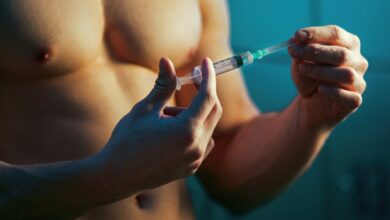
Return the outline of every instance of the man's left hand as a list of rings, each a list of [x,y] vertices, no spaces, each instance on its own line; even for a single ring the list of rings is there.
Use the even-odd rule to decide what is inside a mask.
[[[315,27],[305,28],[298,30],[293,38],[296,45],[289,48],[289,52],[293,58],[292,67],[292,76],[300,95],[301,103],[301,107],[300,111],[304,111],[306,121],[312,125],[331,128],[341,121],[358,108],[362,102],[362,95],[366,87],[366,83],[363,77],[368,67],[368,61],[360,54],[360,41],[358,37],[335,25]]]

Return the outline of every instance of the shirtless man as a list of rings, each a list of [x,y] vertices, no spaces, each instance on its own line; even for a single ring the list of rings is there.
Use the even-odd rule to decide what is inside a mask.
[[[239,72],[235,71],[215,79],[210,59],[202,59],[207,56],[214,60],[230,56],[228,18],[226,4],[223,0],[150,0],[146,1],[132,0],[57,1],[45,0],[2,0],[0,4],[0,161],[0,219],[171,219],[193,219],[193,213],[183,178],[194,173],[203,164],[197,173],[210,194],[228,209],[240,213],[253,209],[273,197],[302,173],[315,158],[332,129],[361,104],[365,83],[363,77],[368,65],[366,59],[361,56],[358,37],[337,26],[312,27],[299,30],[293,38],[300,45],[289,48],[292,58],[292,76],[300,95],[281,113],[263,114],[251,103]],[[175,74],[181,75],[202,62],[203,80],[198,89],[191,85],[175,94]]]

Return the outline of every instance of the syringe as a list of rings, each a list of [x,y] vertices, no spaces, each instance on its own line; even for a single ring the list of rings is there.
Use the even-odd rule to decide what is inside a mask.
[[[248,51],[213,63],[214,68],[217,75],[222,74],[227,72],[253,63],[254,60],[259,60],[266,56],[293,45],[295,43],[290,40],[273,46],[258,50],[252,53]],[[194,82],[199,83],[202,79],[201,66],[196,66],[191,72],[181,77],[177,77],[176,82],[176,90],[180,90],[183,85],[194,83]]]

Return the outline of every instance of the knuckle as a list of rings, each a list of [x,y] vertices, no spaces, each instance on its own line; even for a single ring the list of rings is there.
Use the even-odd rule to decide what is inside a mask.
[[[207,148],[212,148],[210,149],[214,148],[215,144],[215,142],[213,138],[211,138],[207,145]]]
[[[362,66],[363,72],[366,72],[369,66],[369,64],[368,60],[364,57],[362,57]]]
[[[360,47],[361,43],[360,38],[355,34],[351,34],[352,36],[352,40],[353,44],[357,46],[358,47]]]
[[[362,97],[359,95],[355,96],[352,100],[352,106],[350,106],[354,109],[360,107],[362,103]]]
[[[335,54],[339,53],[338,52],[338,49],[334,47],[331,47],[329,50],[332,55]]]
[[[182,131],[185,133],[191,133],[196,130],[201,126],[200,118],[199,118],[196,116],[193,117],[189,116],[182,120],[182,127],[183,127]]]
[[[331,33],[332,38],[337,41],[338,40],[340,40],[341,39],[343,34],[343,30],[340,26],[336,25],[330,25]]]
[[[172,82],[171,84],[168,84],[165,80],[160,77],[159,77],[155,80],[155,84],[154,89],[155,89],[162,92],[171,90],[172,86]]]
[[[343,98],[343,94],[341,89],[337,89],[333,91],[332,90],[332,94],[338,99],[339,99]]]
[[[345,68],[344,69],[345,79],[345,83],[350,84],[354,83],[355,82],[356,74],[355,70],[353,68],[347,67]]]
[[[196,126],[190,125],[183,129],[183,131],[182,138],[186,144],[192,144],[196,141],[198,133],[198,130]]]
[[[307,29],[308,35],[308,39],[312,41],[316,41],[319,37],[319,32],[317,28],[310,28],[312,29]]]
[[[215,95],[210,90],[206,92],[205,95],[205,99],[207,102],[208,103],[212,105],[213,105],[215,104],[217,100]]]
[[[217,113],[219,117],[221,117],[223,113],[223,108],[221,104],[219,102],[217,105]]]
[[[326,52],[324,48],[319,45],[315,44],[311,44],[306,47],[306,55],[308,59],[313,59],[317,58],[321,56]]]
[[[188,162],[192,163],[201,159],[202,158],[204,153],[199,146],[197,147],[196,147],[190,150],[188,154]]]
[[[339,50],[338,55],[338,61],[337,61],[339,65],[347,63],[349,58],[349,53],[348,49],[344,48],[343,48]]]
[[[196,137],[195,133],[191,132],[186,132],[188,133],[185,133],[184,139],[185,143],[190,144],[194,143],[196,141]]]
[[[189,120],[188,129],[189,130],[192,132],[196,131],[201,125],[200,119],[196,118],[192,118]]]
[[[366,90],[367,86],[367,84],[365,80],[363,80],[361,81],[360,92],[362,93]]]
[[[306,48],[306,54],[308,58],[310,58],[314,57],[314,55],[318,52],[316,52],[318,49],[319,48],[315,45],[308,45]]]

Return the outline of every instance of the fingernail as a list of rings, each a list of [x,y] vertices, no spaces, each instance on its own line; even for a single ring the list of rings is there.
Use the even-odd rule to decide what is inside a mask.
[[[159,72],[157,81],[160,80],[159,83],[161,83],[161,81],[164,81],[165,83],[172,84],[176,83],[176,74],[174,69],[172,69],[171,62],[169,59],[164,57],[160,59],[159,68]]]
[[[208,64],[208,59],[206,58],[205,57],[202,61],[202,66],[206,67]]]
[[[299,30],[299,32],[298,30],[296,34],[296,38],[298,41],[302,41],[300,42],[307,40],[308,36],[309,36],[308,32],[303,30]]]
[[[210,58],[207,57],[202,60],[202,65],[204,66],[208,66],[210,62],[211,63],[212,63],[210,59]]]
[[[159,69],[160,73],[164,73],[164,75],[167,73],[169,73],[169,66],[168,62],[169,62],[167,58],[161,58],[160,61],[159,65]]]
[[[206,59],[205,57],[202,61],[202,73],[204,74],[208,73],[206,74],[208,75],[210,71],[209,66],[209,65],[212,66],[212,63],[210,59],[206,57]]]

